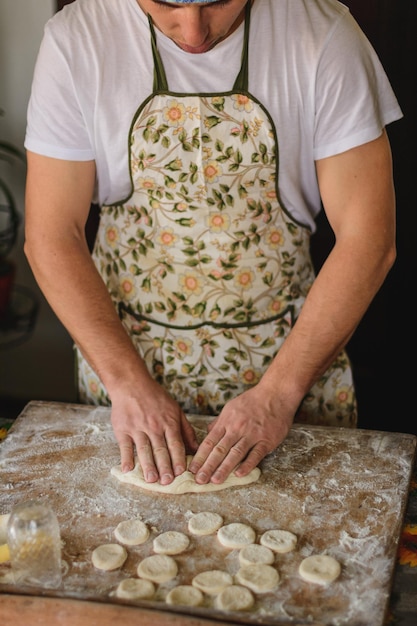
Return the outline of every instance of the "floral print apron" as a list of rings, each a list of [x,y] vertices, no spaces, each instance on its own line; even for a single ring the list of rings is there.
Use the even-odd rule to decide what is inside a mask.
[[[157,47],[154,26],[149,19],[155,69],[154,91],[139,108],[132,122],[129,139],[132,192],[127,199],[101,208],[100,223],[92,258],[107,287],[124,326],[155,379],[178,401],[186,412],[217,415],[227,401],[257,383],[293,327],[315,277],[309,250],[310,230],[289,215],[279,198],[278,175],[278,140],[273,122],[265,108],[248,90],[248,43],[251,3],[247,2],[244,45],[241,68],[231,92],[209,94],[170,93]],[[357,426],[356,402],[349,360],[344,350],[306,396],[299,409],[295,420],[313,424]],[[76,348],[80,402],[110,405],[106,389]]]

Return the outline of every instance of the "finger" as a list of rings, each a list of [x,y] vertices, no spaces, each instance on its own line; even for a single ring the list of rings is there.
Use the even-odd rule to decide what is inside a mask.
[[[186,457],[186,452],[183,440],[178,437],[178,431],[171,431],[167,430],[165,436],[167,446],[170,459],[171,466],[173,470],[174,476],[178,476],[185,472],[187,468]]]
[[[174,474],[171,461],[171,457],[168,449],[165,440],[159,440],[159,439],[155,442],[153,442],[153,454],[157,468],[159,476],[159,481],[161,485],[166,485],[171,483],[174,478]]]
[[[184,443],[187,450],[192,453],[195,453],[198,448],[198,442],[195,431],[193,427],[188,420],[184,414],[181,417],[181,431]]]
[[[235,475],[238,477],[242,477],[248,474],[256,467],[257,467],[264,457],[272,451],[265,443],[260,443],[255,446],[250,451],[244,460],[243,460],[235,471]]]
[[[224,437],[214,445],[214,440],[207,436],[200,447],[204,447],[203,444],[207,444],[206,450],[211,447],[211,451],[204,462],[196,472],[195,479],[198,484],[206,484],[210,481],[217,484],[222,483],[236,467],[239,463],[246,455],[249,449],[249,444],[244,437],[240,439],[232,445],[230,438]],[[197,457],[197,463],[201,460]],[[198,457],[199,449],[196,456]]]
[[[121,469],[123,473],[131,471],[134,467],[134,446],[133,441],[129,438],[127,438],[119,441],[119,447],[121,459]]]
[[[216,447],[218,440],[213,437],[214,436],[207,435],[202,442],[198,448],[189,467],[189,470],[196,475],[201,472],[201,468],[205,465],[208,458],[213,452]],[[202,474],[200,474],[200,479],[201,483],[210,481],[208,476],[205,481]],[[205,470],[209,471],[209,466],[205,467]],[[216,469],[217,465],[212,470]],[[219,451],[216,452],[219,454]]]
[[[140,433],[137,437],[136,444],[136,449],[139,463],[141,467],[143,475],[146,481],[152,483],[158,481],[159,475],[157,467],[155,463],[152,446],[150,440],[144,433]]]
[[[215,484],[222,484],[226,479],[237,467],[246,456],[249,449],[249,443],[243,438],[242,438],[231,447],[223,461],[218,466],[211,476],[210,481]],[[204,471],[204,466],[201,470]]]

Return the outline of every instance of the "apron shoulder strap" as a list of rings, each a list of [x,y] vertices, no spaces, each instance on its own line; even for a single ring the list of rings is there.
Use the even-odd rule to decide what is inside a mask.
[[[243,45],[242,54],[242,61],[240,70],[236,78],[233,88],[234,91],[244,92],[248,91],[248,78],[249,56],[249,30],[250,24],[251,0],[248,0],[245,9],[244,41]]]
[[[153,55],[154,67],[153,92],[164,91],[168,91],[168,84],[165,72],[162,61],[157,48],[155,31],[152,20],[148,13],[148,18],[151,35],[152,55]]]

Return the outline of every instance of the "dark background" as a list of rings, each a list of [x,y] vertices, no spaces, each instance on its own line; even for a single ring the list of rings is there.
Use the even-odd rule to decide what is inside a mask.
[[[417,425],[413,397],[416,369],[413,356],[416,343],[415,315],[412,309],[413,290],[416,283],[415,275],[416,263],[416,198],[415,185],[417,160],[416,156],[417,142],[417,4],[416,0],[346,0],[345,2],[375,48],[387,73],[403,111],[404,118],[388,127],[394,162],[394,176],[397,200],[397,238],[398,258],[386,281],[373,301],[348,346],[348,351],[353,364],[359,404],[359,427],[417,434]],[[323,211],[318,220],[318,231],[312,241],[313,256],[318,268],[334,242]],[[73,0],[57,0],[58,10]],[[95,214],[92,210],[90,226],[94,227]]]
[[[395,184],[397,200],[397,260],[386,281],[374,300],[348,347],[353,363],[358,392],[360,426],[370,428],[417,434],[417,426],[412,391],[415,381],[416,368],[413,358],[416,341],[415,313],[412,309],[412,291],[416,284],[416,196],[414,191],[417,161],[416,153],[417,139],[417,3],[413,0],[347,0],[346,4],[365,32],[379,55],[404,113],[403,119],[387,127],[393,154]]]

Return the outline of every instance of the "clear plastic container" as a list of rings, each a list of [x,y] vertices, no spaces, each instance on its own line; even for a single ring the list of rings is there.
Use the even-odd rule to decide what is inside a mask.
[[[53,588],[59,587],[62,581],[61,542],[59,523],[55,514],[49,506],[38,501],[31,500],[17,505],[13,510],[8,521],[8,542],[13,576],[15,584],[32,585]]]

